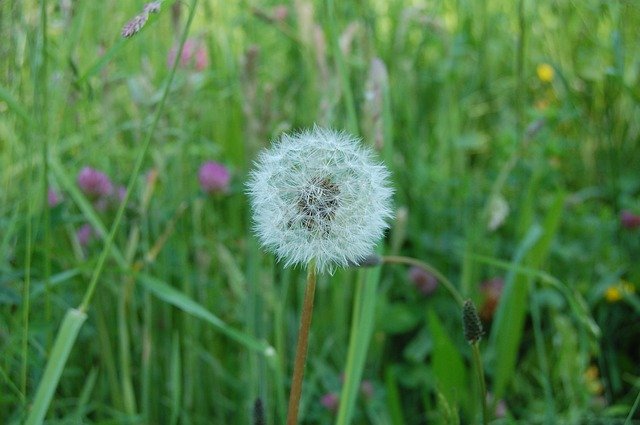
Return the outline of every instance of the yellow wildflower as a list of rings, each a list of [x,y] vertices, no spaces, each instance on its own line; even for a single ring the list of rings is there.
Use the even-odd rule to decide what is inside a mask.
[[[601,394],[604,390],[602,383],[599,378],[599,371],[596,365],[592,365],[587,368],[584,374],[588,390],[593,394]]]
[[[591,365],[586,369],[585,373],[585,377],[589,380],[593,380],[598,379],[599,375],[599,371],[597,366],[593,365]]]
[[[615,285],[611,286],[607,288],[604,294],[604,298],[611,303],[616,302],[622,299],[624,295],[634,293],[635,291],[635,286],[631,283],[627,281],[622,280]]]
[[[546,63],[543,63],[538,65],[536,70],[538,78],[543,82],[545,83],[549,83],[553,80],[554,76],[554,70],[552,66]]]
[[[622,295],[620,289],[616,286],[609,286],[611,287],[607,288],[604,294],[605,299],[609,302],[612,303],[616,302],[622,299]]]

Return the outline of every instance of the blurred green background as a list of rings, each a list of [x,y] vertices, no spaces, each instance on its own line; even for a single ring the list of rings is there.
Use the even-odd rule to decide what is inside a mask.
[[[392,173],[397,215],[379,252],[416,258],[439,270],[479,307],[487,334],[480,345],[495,423],[559,424],[618,423],[640,417],[635,405],[640,389],[640,84],[640,4],[633,1],[498,0],[494,1],[294,1],[289,3],[209,0],[158,3],[152,12],[142,1],[8,0],[0,2],[0,380],[0,423],[20,423],[40,409],[50,424],[252,424],[256,399],[262,400],[267,424],[283,423],[305,275],[304,269],[284,269],[254,240],[244,184],[256,154],[282,133],[319,125],[350,131],[375,148]],[[401,265],[386,264],[370,270],[342,270],[319,279],[301,410],[301,423],[414,424],[479,423],[481,402],[457,302],[429,276]],[[232,178],[227,190],[207,192],[199,185],[198,170],[208,160],[225,165]],[[101,171],[121,195],[104,198],[86,193],[77,177],[84,166]],[[69,319],[78,334],[60,332],[65,313],[81,305],[87,319]],[[123,26],[137,16],[140,29],[129,38],[121,36]],[[55,340],[68,343],[69,358],[53,350]],[[44,374],[47,364],[61,376]]]

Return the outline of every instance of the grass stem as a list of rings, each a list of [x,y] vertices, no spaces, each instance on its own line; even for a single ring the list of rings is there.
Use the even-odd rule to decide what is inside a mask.
[[[349,71],[344,56],[340,47],[337,24],[335,16],[335,6],[333,0],[327,0],[326,5],[327,5],[328,27],[332,53],[336,66],[343,96],[344,96],[344,105],[346,110],[347,124],[347,128],[354,134],[358,134],[358,123],[354,98],[349,79]]]
[[[483,420],[483,424],[486,425],[489,423],[489,412],[487,404],[487,393],[486,384],[485,380],[483,367],[481,359],[479,345],[479,340],[471,344],[473,356],[473,361],[477,376],[478,381],[480,388]]]
[[[382,262],[386,264],[403,264],[420,267],[434,275],[443,285],[461,307],[464,303],[464,299],[460,293],[450,280],[445,277],[442,273],[429,264],[414,258],[401,256],[382,256]]]
[[[93,296],[98,281],[102,273],[107,258],[110,253],[115,237],[123,217],[127,205],[135,184],[141,171],[144,159],[146,158],[154,134],[164,110],[180,58],[192,23],[194,18],[197,7],[198,0],[193,0],[190,6],[190,11],[184,32],[181,37],[179,49],[162,92],[162,97],[154,113],[152,123],[138,152],[134,168],[127,185],[125,195],[118,209],[112,226],[96,265],[92,276],[79,309],[83,312],[87,310]]]

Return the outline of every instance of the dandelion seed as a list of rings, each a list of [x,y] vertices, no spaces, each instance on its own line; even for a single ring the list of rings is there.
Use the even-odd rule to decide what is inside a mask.
[[[300,264],[306,265],[314,260],[318,271],[331,273],[337,268],[359,263],[368,257],[388,226],[387,222],[391,217],[391,199],[392,191],[388,184],[389,174],[384,166],[376,162],[370,149],[361,147],[356,139],[345,133],[314,127],[313,129],[292,135],[284,135],[269,149],[260,155],[248,183],[248,193],[251,199],[255,230],[263,246],[273,251],[286,266]]]

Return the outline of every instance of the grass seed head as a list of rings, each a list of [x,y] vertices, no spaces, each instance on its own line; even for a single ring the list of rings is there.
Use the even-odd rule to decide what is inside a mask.
[[[463,307],[463,318],[464,334],[465,338],[470,344],[474,344],[480,340],[484,333],[481,321],[475,306],[471,300],[465,300]]]

